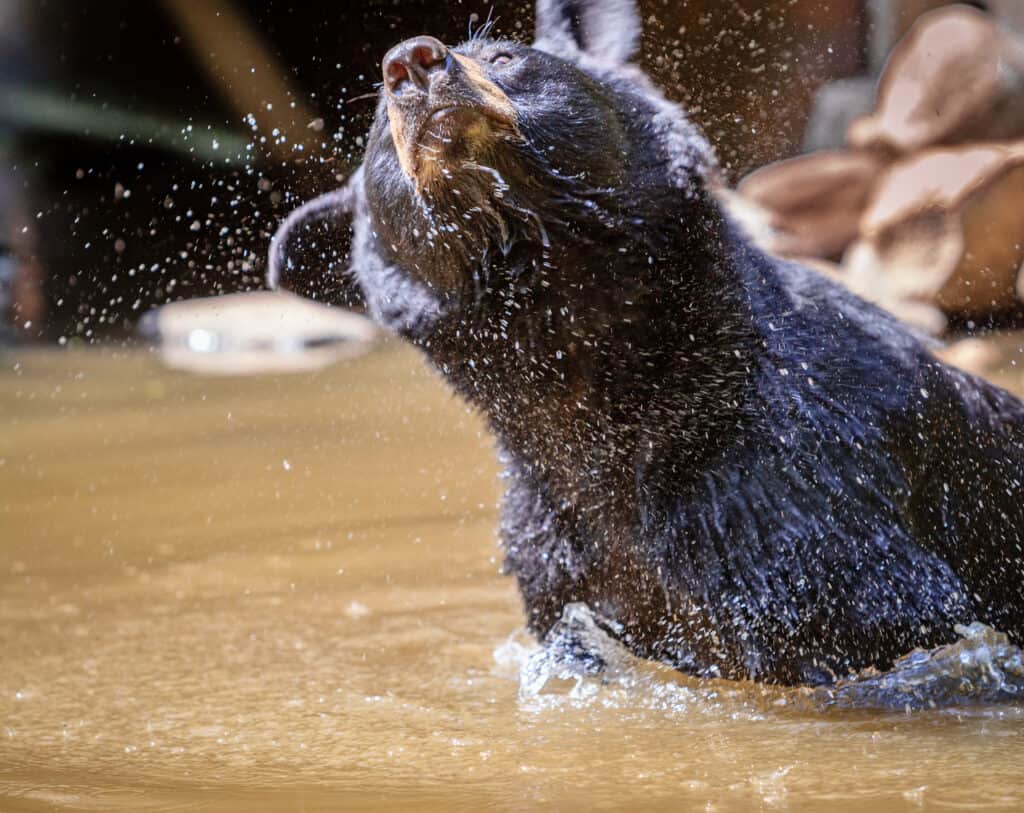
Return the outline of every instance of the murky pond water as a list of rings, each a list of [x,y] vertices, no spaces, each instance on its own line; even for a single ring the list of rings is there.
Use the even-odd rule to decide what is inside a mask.
[[[147,351],[16,351],[0,359],[0,810],[49,810],[591,809],[750,810],[1020,809],[1024,804],[1024,705],[1000,705],[906,713],[808,709],[791,693],[738,684],[692,681],[652,667],[630,682],[588,686],[582,693],[558,687],[520,701],[517,670],[527,639],[513,636],[523,622],[513,582],[499,575],[495,528],[499,488],[490,440],[479,423],[406,348],[388,345],[366,356],[311,375],[209,380],[164,370]]]

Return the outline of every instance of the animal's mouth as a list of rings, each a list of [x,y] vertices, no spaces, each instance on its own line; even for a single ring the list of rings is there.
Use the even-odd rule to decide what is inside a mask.
[[[462,108],[457,105],[448,105],[436,109],[429,114],[426,124],[427,125],[436,121],[438,122],[442,121],[451,114],[455,114]]]
[[[427,116],[420,127],[415,139],[414,150],[421,150],[426,147],[436,144],[443,150],[446,145],[454,145],[459,139],[473,142],[478,142],[493,131],[494,125],[511,129],[513,121],[492,111],[460,105],[446,105],[434,109]]]
[[[442,141],[450,137],[457,126],[457,119],[466,117],[467,108],[456,105],[447,105],[435,109],[428,114],[416,134],[415,147],[421,147],[425,138],[432,138]]]
[[[395,143],[400,152],[404,147],[406,154],[403,164],[409,168],[409,173],[421,189],[445,177],[444,168],[457,168],[460,161],[485,153],[496,141],[516,131],[514,119],[498,110],[461,104],[446,104],[434,108],[424,115],[414,130],[414,138],[404,143]]]

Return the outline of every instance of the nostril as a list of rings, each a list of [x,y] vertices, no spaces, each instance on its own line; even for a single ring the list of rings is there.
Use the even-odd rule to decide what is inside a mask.
[[[411,55],[411,60],[428,71],[444,63],[447,54],[430,46],[420,46],[413,49]]]
[[[405,82],[409,81],[422,90],[429,88],[430,74],[445,70],[448,62],[448,50],[440,41],[432,37],[423,36],[407,40],[392,48],[385,56],[382,66],[386,86],[393,93],[400,93]]]
[[[388,86],[393,91],[398,89],[404,81],[409,80],[409,73],[405,66],[399,61],[392,61],[385,64],[385,79]]]

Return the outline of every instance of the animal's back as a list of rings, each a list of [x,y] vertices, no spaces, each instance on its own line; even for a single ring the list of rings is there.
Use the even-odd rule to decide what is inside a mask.
[[[743,249],[753,317],[761,332],[764,352],[752,361],[750,420],[713,462],[692,476],[666,462],[648,473],[648,481],[658,484],[643,512],[654,540],[653,561],[668,562],[666,581],[671,594],[688,597],[703,612],[682,637],[692,642],[708,635],[714,640],[696,660],[730,676],[747,674],[789,682],[824,682],[867,665],[884,666],[916,646],[931,646],[955,639],[955,625],[981,619],[1020,640],[1024,637],[1024,506],[1019,485],[1024,457],[1024,404],[999,388],[940,363],[916,338],[891,317],[808,270]],[[694,658],[692,648],[667,658]]]
[[[919,420],[907,434],[910,448],[904,454],[913,496],[905,508],[916,538],[951,563],[970,591],[979,619],[1009,634],[1018,642],[1024,641],[1024,419],[1024,403],[993,384],[937,362],[929,368],[929,394]]]
[[[881,451],[893,457],[906,481],[908,494],[899,507],[901,515],[916,544],[944,559],[963,581],[977,617],[1022,641],[1024,632],[1024,402],[990,382],[950,366],[935,358],[908,330],[891,317],[843,290],[831,294],[840,300],[839,316],[874,334],[883,362],[866,383],[896,395],[897,401],[890,405],[889,441]],[[824,286],[839,287],[823,279]]]

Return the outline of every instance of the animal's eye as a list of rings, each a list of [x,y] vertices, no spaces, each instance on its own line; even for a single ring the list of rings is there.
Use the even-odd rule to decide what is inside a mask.
[[[499,52],[492,56],[489,61],[492,65],[502,66],[511,62],[513,58],[512,55],[506,52]]]

